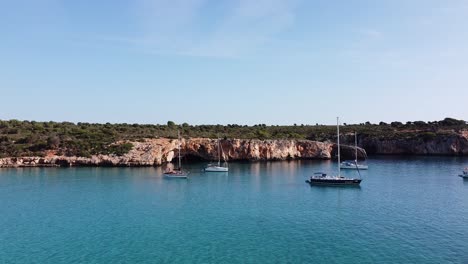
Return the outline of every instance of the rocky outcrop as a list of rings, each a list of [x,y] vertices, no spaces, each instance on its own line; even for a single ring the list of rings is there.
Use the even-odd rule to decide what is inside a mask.
[[[133,145],[133,149],[123,156],[109,155],[97,155],[90,157],[75,157],[59,156],[7,158],[0,159],[0,167],[61,166],[155,166],[170,162],[176,157],[178,140],[161,138],[159,139],[147,139],[141,142],[131,142]],[[233,139],[231,140],[221,140],[222,154],[223,159],[231,161],[242,160],[259,161],[297,159],[329,159],[335,155],[336,150],[336,146],[332,143],[303,140],[251,140]],[[217,160],[218,156],[217,140],[202,138],[192,138],[194,139],[181,140],[181,152],[185,160]],[[354,147],[342,146],[341,150],[344,158],[354,158]],[[361,158],[366,156],[365,150],[359,148],[359,155]]]
[[[468,131],[464,130],[459,132],[447,132],[443,134],[429,133],[412,134],[408,133],[404,136],[390,138],[380,137],[362,136],[359,141],[359,146],[363,147],[370,154],[405,155],[439,155],[460,156],[464,156],[468,155]]]
[[[0,159],[0,167],[74,166],[158,166],[172,161],[177,155],[178,140],[163,138],[157,139],[147,139],[132,143],[133,147],[128,153],[122,156],[112,155],[97,155],[89,157],[73,157],[49,155],[45,157],[13,157]],[[358,136],[358,145],[363,148],[358,148],[358,159],[367,158],[366,152],[370,154],[407,155],[468,155],[468,130],[456,131],[410,133],[401,133],[397,135],[385,136],[366,135],[362,134]],[[223,158],[232,161],[241,160],[256,161],[302,159],[330,159],[336,156],[337,150],[336,145],[332,143],[307,140],[253,140],[232,139],[228,140],[221,140]],[[196,160],[217,160],[218,155],[217,146],[217,140],[204,138],[181,139],[181,152],[185,161]],[[351,146],[341,145],[341,159],[354,159],[355,148]],[[349,145],[354,144],[354,137],[344,135],[342,140]]]
[[[306,159],[328,159],[331,157],[332,145],[328,143],[304,140],[248,140],[235,139],[231,140],[221,140],[222,156],[228,160],[276,160],[297,159],[301,158]],[[218,156],[217,147],[217,141],[209,139],[192,139],[182,142],[182,150],[185,155],[196,157],[206,160],[216,160]]]

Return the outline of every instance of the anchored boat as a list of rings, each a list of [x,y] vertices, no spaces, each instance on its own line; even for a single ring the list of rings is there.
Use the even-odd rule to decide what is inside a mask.
[[[465,179],[468,179],[468,167],[466,168],[462,171],[462,174],[458,175],[461,177]]]
[[[321,172],[317,173],[310,177],[310,179],[305,181],[311,185],[317,185],[340,186],[359,186],[362,180],[357,178],[348,178],[341,176],[340,155],[340,142],[339,137],[340,139],[339,126],[339,118],[337,117],[337,139],[338,161],[338,176],[329,176],[326,174]]]
[[[165,177],[170,178],[180,178],[187,179],[188,177],[189,172],[187,171],[182,170],[181,163],[180,143],[181,144],[180,134],[178,130],[178,168],[176,169],[168,169],[163,173]]]
[[[368,169],[368,165],[366,164],[360,164],[358,163],[357,144],[357,132],[354,133],[355,139],[355,160],[350,160],[341,162],[340,164],[340,168],[343,169],[351,169],[362,170],[366,170]]]
[[[218,139],[218,160],[217,165],[215,164],[208,164],[206,168],[204,168],[204,171],[207,172],[228,172],[229,168],[228,170],[226,159],[225,162],[224,160],[225,166],[221,166],[220,159],[221,161],[222,146],[221,148],[219,137]],[[223,159],[224,157],[224,152],[223,154]]]

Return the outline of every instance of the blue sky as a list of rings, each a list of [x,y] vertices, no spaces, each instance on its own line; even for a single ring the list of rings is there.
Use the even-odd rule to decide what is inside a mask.
[[[206,0],[103,0],[99,1],[31,0],[0,0],[0,119],[39,120],[127,123],[165,123],[169,120],[194,124],[316,124],[333,124],[337,115],[346,123],[406,121],[411,120],[440,120],[447,116],[468,120],[468,1],[454,0],[357,0],[353,1],[313,0],[238,0],[234,1]]]

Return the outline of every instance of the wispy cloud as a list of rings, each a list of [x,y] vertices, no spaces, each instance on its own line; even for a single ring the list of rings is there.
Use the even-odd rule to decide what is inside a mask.
[[[240,0],[237,4],[219,25],[217,29],[200,45],[196,47],[195,52],[202,54],[212,54],[231,57],[239,56],[254,51],[262,45],[272,40],[272,37],[292,26],[294,22],[294,5],[290,1],[278,0],[259,0],[255,1],[247,0]]]
[[[287,29],[293,25],[295,16],[294,11],[298,1],[278,0],[240,0],[223,3],[205,0],[174,0],[170,1],[156,0],[141,0],[137,2],[136,16],[140,23],[141,31],[139,36],[124,36],[112,37],[108,39],[120,40],[135,45],[147,52],[162,54],[174,54],[194,56],[221,57],[225,58],[232,57],[239,57],[255,51],[268,42],[277,34]]]

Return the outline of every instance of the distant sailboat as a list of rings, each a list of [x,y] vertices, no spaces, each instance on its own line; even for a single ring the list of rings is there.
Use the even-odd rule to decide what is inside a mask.
[[[357,132],[354,133],[355,139],[355,160],[353,161],[347,160],[349,161],[344,161],[340,163],[340,168],[343,169],[353,169],[362,170],[366,170],[368,169],[368,165],[364,164],[358,164],[358,160],[357,141]]]
[[[324,173],[316,173],[307,180],[305,181],[311,185],[316,185],[337,186],[359,186],[362,180],[355,178],[348,178],[341,176],[340,157],[340,144],[339,137],[340,139],[339,128],[339,118],[337,117],[337,139],[338,161],[338,176],[329,176]]]
[[[464,179],[468,179],[468,167],[466,168],[462,171],[462,174],[458,175]]]
[[[226,166],[221,166],[221,161],[220,163],[221,158],[221,154],[222,150],[219,138],[218,139],[218,160],[217,165],[212,164],[208,164],[206,168],[203,170],[206,172],[228,172],[228,167]],[[227,164],[226,160],[225,163],[226,164]],[[223,156],[224,158],[224,155]]]
[[[164,176],[170,178],[182,178],[187,179],[188,177],[189,172],[182,170],[181,163],[181,158],[180,147],[181,143],[180,134],[178,130],[178,168],[173,170],[168,168],[164,173]]]

